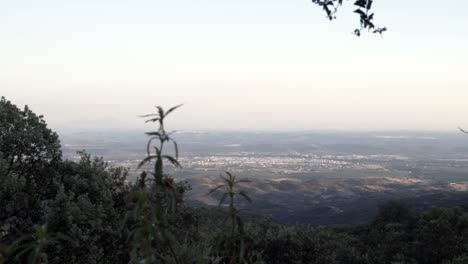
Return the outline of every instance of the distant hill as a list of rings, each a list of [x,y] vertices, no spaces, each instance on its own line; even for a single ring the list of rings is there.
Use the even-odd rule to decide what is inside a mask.
[[[291,178],[265,179],[254,179],[249,183],[241,183],[242,188],[248,192],[253,200],[252,204],[239,201],[243,210],[254,214],[269,215],[279,222],[318,225],[353,224],[368,222],[375,217],[379,205],[391,200],[400,200],[419,210],[423,210],[434,206],[446,206],[465,205],[468,200],[468,183],[452,183],[418,178],[396,177],[374,177],[351,179],[330,179],[322,178],[303,181]],[[220,183],[219,177],[195,177],[188,180],[194,189],[188,192],[187,197],[192,204],[201,205],[216,206],[219,199],[220,193],[207,194],[211,188]]]

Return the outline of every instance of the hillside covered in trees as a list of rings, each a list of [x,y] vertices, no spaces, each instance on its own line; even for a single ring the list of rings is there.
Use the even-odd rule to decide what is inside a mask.
[[[240,201],[256,203],[238,184],[246,185],[248,181],[230,173],[223,173],[222,184],[211,190],[219,199],[220,207],[190,207],[183,198],[191,187],[188,182],[175,180],[165,173],[165,166],[183,166],[178,159],[178,146],[171,133],[166,131],[164,120],[178,107],[166,111],[158,107],[156,113],[145,117],[156,125],[156,130],[146,133],[150,138],[147,146],[142,146],[142,152],[147,151],[146,159],[141,162],[141,174],[136,182],[127,181],[127,169],[110,167],[103,158],[93,157],[83,151],[78,162],[66,160],[62,157],[59,136],[48,128],[43,117],[37,115],[26,106],[23,110],[4,98],[0,102],[0,263],[374,263],[468,263],[468,208],[461,207],[447,208],[435,207],[419,213],[399,202],[391,201],[381,206],[373,221],[366,224],[316,227],[281,224],[261,215],[241,213],[236,206]]]

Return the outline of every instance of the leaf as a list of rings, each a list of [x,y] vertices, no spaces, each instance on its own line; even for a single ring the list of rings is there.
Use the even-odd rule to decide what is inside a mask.
[[[383,28],[377,28],[377,29],[373,31],[373,33],[377,33],[381,34],[387,30],[385,27]]]
[[[180,167],[182,167],[178,161],[178,160],[173,157],[168,155],[164,155],[164,156],[161,157],[164,158],[165,158],[171,162],[174,166],[182,168]]]
[[[158,138],[162,138],[162,137],[161,133],[157,132],[145,132],[146,135],[151,136],[157,136]]]
[[[332,19],[331,12],[329,8],[327,8],[329,7],[325,5],[324,7],[323,7],[327,14],[327,16],[331,21]]]
[[[172,143],[173,141],[175,151],[176,159],[178,159],[179,155],[178,145],[177,144],[175,140],[171,139]]]
[[[238,180],[234,182],[235,184],[240,183],[250,183],[251,181],[252,180],[243,179],[242,180]]]
[[[175,106],[171,108],[167,111],[165,112],[164,117],[165,117],[178,108],[184,105],[182,104]]]
[[[162,107],[158,106],[156,108],[158,109],[158,113],[161,120],[162,119],[164,118],[164,111]]]
[[[155,146],[154,147],[156,154],[156,156],[159,157],[161,156],[161,152],[159,148]]]
[[[20,257],[32,249],[32,247],[25,247],[25,248],[20,251],[21,252],[16,253],[15,258],[15,259],[19,259]]]
[[[14,241],[11,245],[11,247],[16,247],[22,243],[24,241],[33,239],[31,235],[24,235],[22,236],[18,239]]]
[[[252,203],[252,201],[250,197],[249,197],[245,191],[239,191],[238,194],[245,198],[248,202]]]
[[[166,136],[169,136],[177,132],[178,131],[172,131],[168,133],[166,133]]]
[[[366,13],[360,9],[357,9],[353,12],[356,13],[360,14],[361,17],[367,17]]]
[[[221,198],[219,202],[219,206],[222,205],[227,197],[228,193],[224,193]]]
[[[468,134],[468,131],[465,130],[460,127],[458,127],[459,130],[464,133]]]
[[[226,184],[230,184],[231,182],[229,178],[223,177],[221,174],[220,177]]]
[[[367,3],[366,4],[366,0],[358,0],[353,4],[362,8],[365,8]]]
[[[150,156],[150,150],[151,144],[154,139],[158,139],[158,137],[153,137],[149,139],[147,145],[147,155]],[[157,152],[156,150],[157,154],[159,151],[158,150],[160,149],[157,149]]]
[[[39,263],[39,259],[42,258],[42,254],[39,249],[38,247],[35,247],[30,254],[28,258],[28,263]]]
[[[154,118],[152,119],[146,120],[145,123],[151,122],[155,122],[160,120],[160,118]]]
[[[138,169],[146,163],[155,158],[157,158],[157,156],[155,155],[150,155],[148,156],[140,162],[137,168],[138,168]]]
[[[154,116],[158,116],[158,114],[148,114],[146,115],[138,116],[144,118]]]
[[[211,194],[222,187],[226,186],[223,184],[217,186],[216,187],[210,190],[208,194]]]

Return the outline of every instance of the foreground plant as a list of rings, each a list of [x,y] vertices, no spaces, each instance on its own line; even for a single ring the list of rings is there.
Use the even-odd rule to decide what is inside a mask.
[[[157,107],[157,113],[142,116],[149,119],[145,122],[153,122],[158,124],[158,130],[146,133],[150,138],[147,144],[147,154],[146,158],[142,160],[138,166],[140,168],[148,163],[154,162],[153,171],[147,172],[143,171],[140,177],[137,189],[130,195],[130,199],[135,202],[131,205],[132,209],[127,216],[135,222],[130,234],[132,240],[137,241],[136,245],[139,250],[134,249],[136,255],[144,256],[144,258],[139,257],[139,260],[144,263],[153,263],[160,259],[165,263],[170,262],[179,263],[178,256],[173,248],[178,244],[171,232],[171,226],[167,219],[167,214],[172,213],[176,210],[177,203],[180,199],[180,193],[172,178],[165,176],[163,170],[164,161],[168,161],[176,167],[181,167],[178,158],[178,147],[176,142],[171,136],[173,132],[166,132],[164,125],[165,118],[172,112],[182,105],[178,105],[166,111],[161,107]],[[163,154],[164,145],[169,142],[174,145],[175,156]],[[160,252],[163,247],[169,248],[170,255],[170,260]],[[148,174],[153,175],[152,179],[147,179]],[[146,185],[149,180],[152,184]],[[152,147],[155,151],[152,153]]]
[[[47,225],[34,225],[34,233],[22,236],[11,245],[11,249],[12,253],[11,260],[19,261],[23,259],[26,254],[27,258],[26,259],[28,264],[39,264],[43,263],[47,261],[47,256],[45,252],[46,247],[60,242],[66,240],[73,242],[67,237],[59,233],[55,234],[48,233]]]
[[[143,258],[139,257],[139,262],[148,264],[154,262],[156,258],[154,249],[152,245],[154,240],[157,238],[157,226],[159,225],[155,210],[150,200],[150,196],[148,188],[146,188],[146,173],[142,171],[138,185],[138,189],[129,194],[129,199],[136,201],[131,205],[132,209],[127,214],[125,223],[130,218],[135,222],[129,234],[129,239],[135,241],[133,252],[135,254],[144,256]],[[135,252],[139,250],[141,252]]]
[[[223,205],[228,197],[228,217],[230,224],[230,231],[227,242],[230,261],[231,264],[238,263],[242,262],[244,258],[245,252],[245,246],[243,238],[243,222],[241,218],[238,213],[238,210],[235,205],[235,201],[236,197],[241,197],[251,203],[251,199],[244,190],[238,190],[238,183],[245,183],[251,181],[243,179],[239,180],[229,172],[226,172],[227,177],[220,175],[223,183],[210,190],[209,195],[216,191],[220,189],[222,190],[222,195],[219,201],[219,206]]]

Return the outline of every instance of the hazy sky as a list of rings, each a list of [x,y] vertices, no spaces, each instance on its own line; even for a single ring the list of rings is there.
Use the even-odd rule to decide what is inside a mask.
[[[272,130],[322,129],[365,130],[398,129],[453,130],[459,125],[468,127],[468,0],[441,1],[425,0],[375,0],[376,22],[389,28],[383,37],[376,35],[353,36],[351,32],[358,24],[358,17],[345,9],[338,14],[338,20],[331,22],[325,19],[325,14],[309,0],[152,0],[144,1],[92,0],[22,1],[0,0],[0,94],[20,105],[28,104],[35,112],[45,115],[47,121],[54,129],[142,128],[142,120],[136,116],[152,112],[156,105],[170,106],[182,103],[186,104],[171,118],[171,126],[180,129],[239,129]]]

